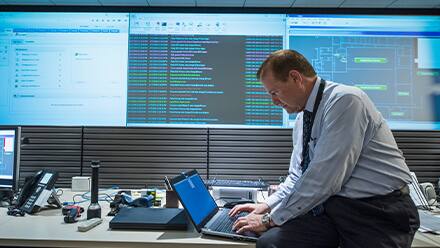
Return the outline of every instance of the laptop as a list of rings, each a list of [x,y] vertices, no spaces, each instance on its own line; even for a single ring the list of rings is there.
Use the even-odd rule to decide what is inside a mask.
[[[171,179],[170,183],[173,189],[176,193],[188,216],[189,216],[197,231],[204,234],[228,238],[238,240],[255,241],[259,238],[254,232],[248,232],[245,234],[239,234],[232,230],[232,225],[238,217],[247,215],[248,213],[243,212],[231,219],[228,215],[229,209],[223,208],[219,208],[215,201],[209,192],[200,176],[196,170],[192,170]]]

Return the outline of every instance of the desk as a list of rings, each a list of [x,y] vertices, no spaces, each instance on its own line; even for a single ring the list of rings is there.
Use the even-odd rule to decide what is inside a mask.
[[[81,221],[85,221],[87,208],[90,202],[86,202],[79,204],[85,209],[85,213],[81,217],[77,223],[69,224],[64,223],[61,209],[56,209],[44,210],[32,215],[27,214],[23,217],[7,216],[7,208],[0,208],[0,246],[18,246],[41,247],[147,247],[175,248],[178,247],[222,247],[226,248],[251,247],[255,247],[255,243],[241,242],[201,235],[192,226],[186,231],[141,231],[113,230],[109,229],[109,222],[113,217],[106,216],[110,209],[109,204],[104,201],[100,201],[102,212],[103,222],[96,227],[86,232],[81,232],[77,231],[77,227]],[[72,197],[74,193],[69,190],[65,190],[60,199],[71,201]]]
[[[78,223],[68,224],[64,223],[60,209],[52,210],[45,210],[40,212],[35,215],[27,215],[24,217],[18,217],[8,216],[6,208],[0,208],[0,246],[58,247],[158,247],[163,248],[192,247],[205,247],[240,248],[255,247],[255,243],[231,241],[224,239],[207,236],[201,236],[197,231],[192,228],[186,231],[129,231],[113,230],[109,229],[109,223],[112,218],[105,215],[109,212],[109,204],[105,202],[100,202],[102,210],[103,223],[89,231],[83,233],[77,231]],[[412,247],[425,248],[440,247],[440,236],[431,235],[417,232]],[[65,190],[62,199],[71,199],[72,193]],[[84,202],[82,205],[86,210],[90,202]],[[86,214],[85,213],[79,221],[85,220]]]

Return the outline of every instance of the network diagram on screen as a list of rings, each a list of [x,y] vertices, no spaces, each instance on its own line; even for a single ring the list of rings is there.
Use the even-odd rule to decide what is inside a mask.
[[[360,88],[368,94],[393,130],[440,130],[440,16],[293,14],[226,14],[148,13],[0,12],[0,125],[78,125],[101,126],[173,126],[198,127],[293,127],[295,118],[272,104],[271,99],[255,75],[260,65],[271,52],[281,49],[294,49],[305,55],[322,78]]]

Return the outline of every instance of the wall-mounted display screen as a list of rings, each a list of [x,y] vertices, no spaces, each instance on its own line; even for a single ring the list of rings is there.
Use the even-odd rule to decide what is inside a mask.
[[[261,63],[271,52],[285,48],[294,49],[304,54],[323,79],[360,87],[370,96],[393,129],[418,130],[440,130],[440,16],[345,15],[251,14],[142,13],[0,12],[0,125],[167,126],[202,127],[293,127],[294,118],[272,103],[255,74]]]
[[[21,125],[125,125],[126,105],[128,26],[129,14],[95,13],[0,13],[0,124]]]
[[[271,52],[283,48],[286,15],[246,14],[144,14],[130,14],[127,120],[127,125],[139,125],[165,123],[183,125],[236,125],[283,126],[283,110],[271,104],[271,100],[255,76],[259,66]]]
[[[310,15],[290,15],[288,19],[288,47],[304,54],[312,64],[319,75],[325,79],[358,87],[366,92],[393,129],[440,129],[440,74],[440,17],[416,16],[386,16]]]

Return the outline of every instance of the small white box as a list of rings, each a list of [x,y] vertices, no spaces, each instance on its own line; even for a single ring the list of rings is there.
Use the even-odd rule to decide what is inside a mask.
[[[76,177],[72,177],[72,181],[71,190],[74,192],[86,192],[90,191],[91,178],[87,176],[74,176]]]
[[[255,202],[257,201],[257,188],[239,187],[231,187],[213,186],[212,189],[212,194],[215,199],[231,200],[235,201],[244,200],[251,200]]]

